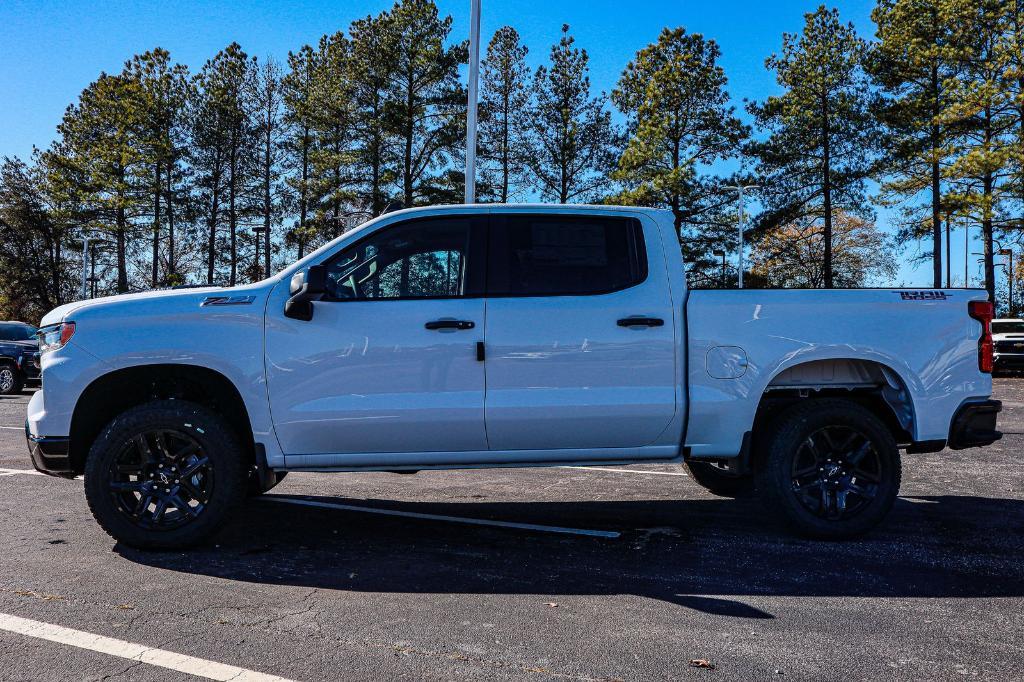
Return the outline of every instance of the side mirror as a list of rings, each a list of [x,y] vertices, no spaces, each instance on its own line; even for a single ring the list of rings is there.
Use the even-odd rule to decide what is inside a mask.
[[[292,277],[289,289],[290,297],[285,304],[284,313],[286,317],[310,322],[313,316],[313,301],[321,300],[326,291],[326,278],[327,270],[325,265],[314,265],[309,267],[305,273],[299,272]]]

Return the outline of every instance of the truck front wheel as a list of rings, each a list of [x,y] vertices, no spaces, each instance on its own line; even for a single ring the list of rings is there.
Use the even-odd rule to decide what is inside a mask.
[[[197,404],[178,400],[159,400],[134,407],[115,418],[103,430],[90,449],[85,466],[85,491],[90,510],[103,529],[116,540],[130,546],[145,549],[178,549],[198,544],[214,534],[245,497],[247,480],[242,449],[234,433],[221,416]]]
[[[843,400],[822,399],[809,401],[792,408],[781,416],[768,440],[765,455],[756,471],[756,486],[772,512],[777,514],[801,535],[823,539],[843,539],[863,534],[877,525],[889,512],[897,496],[901,480],[901,464],[897,445],[890,431],[880,419],[859,404]]]

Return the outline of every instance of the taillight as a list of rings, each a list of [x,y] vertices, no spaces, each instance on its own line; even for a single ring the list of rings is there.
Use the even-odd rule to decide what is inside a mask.
[[[968,308],[970,317],[982,323],[982,334],[978,342],[978,363],[980,372],[991,373],[993,368],[993,342],[991,328],[991,324],[994,314],[993,304],[989,301],[969,301]]]

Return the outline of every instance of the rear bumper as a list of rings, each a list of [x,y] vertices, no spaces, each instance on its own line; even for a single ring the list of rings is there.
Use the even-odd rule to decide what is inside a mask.
[[[988,400],[983,402],[969,403],[962,405],[954,416],[950,428],[948,447],[955,450],[988,445],[1000,439],[1003,434],[996,429],[998,414],[1001,410],[1001,402],[997,400]]]
[[[71,465],[69,451],[70,438],[66,437],[55,437],[33,436],[30,432],[26,421],[26,439],[33,466],[36,470],[48,475],[69,478],[76,476]]]

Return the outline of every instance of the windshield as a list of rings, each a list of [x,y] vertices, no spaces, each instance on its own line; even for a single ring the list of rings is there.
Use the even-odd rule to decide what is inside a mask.
[[[1024,321],[1003,322],[995,321],[992,324],[992,334],[1024,334]]]
[[[36,328],[22,324],[0,323],[0,341],[21,341],[32,340],[35,338]]]

